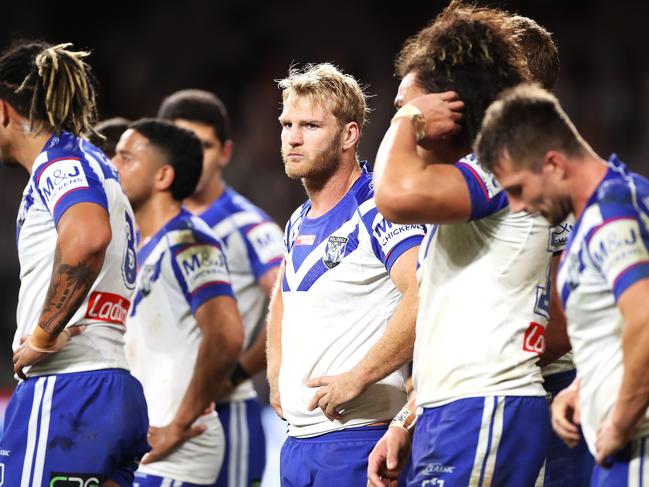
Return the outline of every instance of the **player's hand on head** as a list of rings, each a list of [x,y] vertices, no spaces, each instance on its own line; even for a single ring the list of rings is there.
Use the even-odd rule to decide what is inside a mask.
[[[309,379],[306,385],[312,388],[319,388],[307,406],[309,411],[315,410],[319,406],[327,418],[332,421],[342,419],[342,415],[337,409],[344,404],[354,399],[364,392],[367,387],[363,380],[356,375],[352,370],[343,374],[332,376],[325,376]]]
[[[410,433],[404,429],[391,427],[377,443],[368,458],[368,486],[375,487],[397,487],[398,483],[398,479],[410,455],[411,443]]]
[[[419,143],[422,147],[429,148],[430,144],[439,139],[448,137],[459,132],[461,128],[460,122],[463,117],[462,112],[464,108],[464,104],[458,97],[458,93],[451,91],[427,94],[409,102],[421,111],[425,120],[424,137]]]
[[[151,451],[144,456],[141,463],[146,464],[161,460],[173,452],[185,442],[203,433],[206,429],[205,424],[196,424],[185,427],[172,422],[164,427],[156,427],[150,426],[147,439],[152,448]]]
[[[580,434],[579,425],[580,421],[579,404],[579,393],[578,382],[575,381],[572,385],[561,391],[554,399],[551,406],[551,418],[552,426],[555,432],[566,444],[572,448],[576,447],[580,440]]]

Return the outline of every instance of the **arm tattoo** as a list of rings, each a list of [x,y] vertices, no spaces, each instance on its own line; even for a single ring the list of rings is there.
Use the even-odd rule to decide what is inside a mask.
[[[85,299],[99,272],[96,259],[91,257],[74,265],[61,263],[61,252],[58,242],[55,252],[52,277],[38,325],[50,334],[57,335],[64,329],[74,314]]]

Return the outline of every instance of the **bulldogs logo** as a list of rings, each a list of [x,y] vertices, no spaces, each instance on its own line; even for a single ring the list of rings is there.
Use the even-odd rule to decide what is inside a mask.
[[[323,258],[323,262],[327,268],[331,269],[337,266],[342,260],[348,240],[348,237],[333,236],[329,236],[325,250],[325,254]]]

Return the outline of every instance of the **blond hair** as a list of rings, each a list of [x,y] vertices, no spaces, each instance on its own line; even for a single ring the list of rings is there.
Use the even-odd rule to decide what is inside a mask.
[[[341,125],[351,122],[356,122],[361,132],[366,120],[369,110],[367,103],[367,96],[363,88],[353,76],[345,74],[332,64],[327,63],[307,64],[302,69],[291,67],[287,77],[278,81],[278,85],[282,90],[282,96],[284,104],[290,96],[308,97],[312,102],[330,107],[333,114]]]

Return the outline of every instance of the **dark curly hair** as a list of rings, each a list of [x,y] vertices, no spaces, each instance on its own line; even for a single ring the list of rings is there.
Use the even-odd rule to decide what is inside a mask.
[[[395,73],[400,79],[413,72],[419,85],[429,92],[456,91],[465,104],[463,123],[463,129],[454,140],[458,145],[470,146],[477,135],[486,109],[502,90],[516,85],[529,79],[529,73],[523,53],[513,39],[515,33],[507,12],[497,9],[463,5],[455,0],[426,27],[405,42],[395,61]]]

